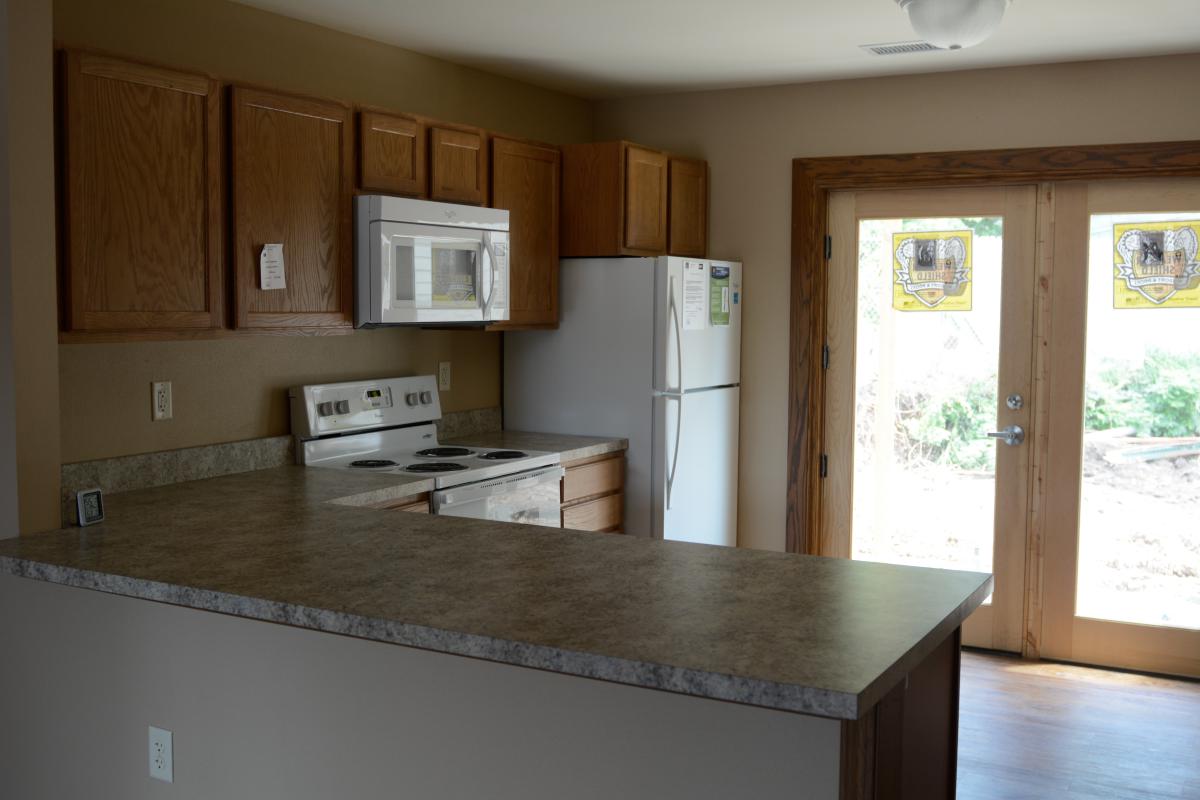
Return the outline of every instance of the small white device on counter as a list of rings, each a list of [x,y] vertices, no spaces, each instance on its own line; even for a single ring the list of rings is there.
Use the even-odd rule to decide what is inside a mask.
[[[292,425],[298,463],[306,466],[433,478],[432,507],[434,514],[559,527],[561,523],[560,504],[560,482],[564,472],[557,453],[439,445],[436,423],[441,417],[436,377],[431,375],[295,387],[289,391]]]
[[[509,319],[509,270],[508,265],[509,211],[378,195],[355,197],[356,327],[392,325],[483,324]]]
[[[561,261],[560,323],[557,330],[509,332],[504,335],[504,404],[506,424],[517,430],[538,430],[556,433],[628,438],[624,531],[629,534],[732,546],[736,544],[742,295],[742,263],[674,257],[651,258],[569,259]]]

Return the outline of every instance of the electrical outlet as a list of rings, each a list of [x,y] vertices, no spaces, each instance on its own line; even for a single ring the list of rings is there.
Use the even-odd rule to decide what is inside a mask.
[[[171,731],[149,726],[149,777],[173,784],[173,758],[172,735]]]
[[[173,416],[172,385],[170,381],[152,382],[152,420],[157,421],[171,420]]]
[[[438,373],[438,387],[440,391],[450,391],[451,387],[451,362],[440,362]]]

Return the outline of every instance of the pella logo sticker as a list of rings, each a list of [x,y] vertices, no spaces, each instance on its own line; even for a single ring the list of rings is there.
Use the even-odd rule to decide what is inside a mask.
[[[1120,224],[1114,226],[1114,309],[1161,307],[1200,307],[1200,263],[1197,259],[1200,220],[1192,221]]]
[[[957,231],[905,232],[893,234],[893,251],[894,261],[893,308],[902,311],[970,311],[972,307],[971,276],[972,262],[972,230]]]

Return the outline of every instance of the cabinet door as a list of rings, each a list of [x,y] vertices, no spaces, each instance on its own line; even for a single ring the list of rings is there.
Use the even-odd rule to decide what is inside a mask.
[[[351,219],[352,149],[350,108],[340,104],[238,87],[233,90],[233,177],[235,292],[236,326],[245,328],[335,327],[353,324]],[[265,244],[282,243],[285,288],[262,290],[260,280],[260,256]]]
[[[660,254],[666,251],[667,193],[667,155],[633,145],[625,145],[624,152],[624,229],[623,243],[625,248],[636,253]]]
[[[224,322],[220,108],[218,85],[210,78],[70,51],[64,55],[63,74],[66,141],[63,156],[65,234],[63,238],[64,324],[69,331],[120,331],[216,328]]]
[[[482,130],[453,128],[434,125],[431,129],[431,197],[435,200],[483,205],[487,198],[488,159],[486,146],[486,135]]]
[[[558,257],[561,154],[557,147],[529,143],[503,138],[494,138],[492,160],[492,206],[510,211],[510,245],[509,258],[510,280],[510,322],[496,327],[538,326],[558,325]]]
[[[668,211],[669,225],[668,254],[678,256],[705,257],[707,252],[707,162],[673,157],[669,162],[669,204]]]
[[[427,174],[426,127],[419,119],[368,111],[363,111],[359,121],[360,147],[360,185],[363,190],[415,196],[427,196]]]

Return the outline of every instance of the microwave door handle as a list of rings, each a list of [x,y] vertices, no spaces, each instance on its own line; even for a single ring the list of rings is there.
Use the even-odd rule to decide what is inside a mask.
[[[497,270],[494,262],[495,256],[493,247],[490,236],[485,233],[482,238],[482,242],[485,255],[483,262],[490,273],[490,279],[488,283],[488,291],[485,299],[483,308],[486,319],[495,295],[495,285],[497,274]]]

